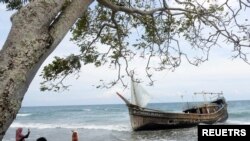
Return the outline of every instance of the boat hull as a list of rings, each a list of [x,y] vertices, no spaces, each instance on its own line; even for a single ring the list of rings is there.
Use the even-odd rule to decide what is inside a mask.
[[[226,104],[221,106],[220,107],[216,112],[204,114],[190,113],[171,113],[154,110],[152,109],[142,108],[135,105],[127,105],[129,110],[131,125],[134,131],[145,130],[156,130],[165,129],[182,128],[195,126],[201,123],[208,124],[212,124],[218,122],[224,122],[228,117],[227,108]]]

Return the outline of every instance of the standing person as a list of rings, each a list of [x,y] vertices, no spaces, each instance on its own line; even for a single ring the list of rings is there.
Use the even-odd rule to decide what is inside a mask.
[[[71,131],[73,132],[72,135],[72,141],[78,141],[78,132],[76,131]]]
[[[24,130],[22,128],[18,128],[16,131],[16,141],[25,141],[25,138],[28,138],[30,133],[30,129],[28,129],[28,133],[25,135],[22,134],[22,130]]]

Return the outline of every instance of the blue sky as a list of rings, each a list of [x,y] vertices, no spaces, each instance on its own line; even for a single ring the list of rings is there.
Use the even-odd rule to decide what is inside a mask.
[[[204,63],[198,67],[193,66],[184,61],[181,66],[174,72],[167,71],[155,73],[154,78],[155,82],[154,86],[149,87],[145,83],[141,84],[152,94],[153,98],[152,102],[160,102],[191,101],[193,100],[192,93],[203,91],[219,92],[223,91],[227,100],[250,100],[250,66],[239,59],[232,60],[230,55],[232,55],[230,48],[214,48],[210,54],[209,61]],[[123,88],[118,86],[110,89],[97,89],[92,85],[98,85],[99,79],[109,80],[116,75],[114,70],[111,70],[105,67],[97,68],[91,65],[82,67],[80,78],[76,79],[72,77],[66,80],[66,83],[71,85],[70,90],[58,93],[50,92],[40,92],[39,88],[39,84],[42,80],[39,76],[41,70],[40,69],[30,86],[28,92],[27,92],[23,101],[23,106],[70,105],[111,104],[123,103],[115,94],[116,91],[123,93],[129,98],[129,90],[123,90]],[[72,53],[78,53],[78,48],[73,43],[69,41],[71,35],[69,32],[62,42],[46,61],[43,65],[49,64],[54,56],[66,56]],[[4,5],[0,5],[0,47],[3,45],[11,26],[10,17],[13,12],[6,11]],[[142,67],[140,61],[137,65],[138,69]],[[185,96],[182,101],[181,95]],[[199,99],[198,97],[194,99]]]

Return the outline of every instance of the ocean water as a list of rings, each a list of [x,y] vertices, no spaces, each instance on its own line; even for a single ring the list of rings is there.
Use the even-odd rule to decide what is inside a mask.
[[[23,132],[26,134],[28,127],[31,131],[30,137],[25,141],[34,141],[41,136],[47,137],[48,141],[70,141],[71,139],[72,130],[78,130],[80,141],[197,141],[197,127],[178,129],[151,131],[146,131],[134,132],[131,128],[127,107],[121,104],[119,105],[103,105],[65,106],[31,107],[22,107],[16,119],[8,130],[3,140],[4,141],[15,141],[15,130],[19,127],[24,127]],[[228,108],[229,118],[224,124],[250,124],[250,101],[228,101]],[[149,104],[149,107],[168,111],[177,112],[182,110],[185,104],[181,103],[159,103],[155,104]]]

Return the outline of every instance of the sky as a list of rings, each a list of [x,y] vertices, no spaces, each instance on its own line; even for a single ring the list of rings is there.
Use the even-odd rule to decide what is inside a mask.
[[[209,60],[198,67],[193,66],[184,61],[181,66],[174,71],[175,72],[169,71],[158,72],[154,74],[154,80],[156,80],[153,86],[149,86],[145,83],[140,84],[152,95],[152,102],[189,102],[201,99],[198,97],[194,97],[192,93],[204,91],[213,92],[219,92],[223,91],[224,97],[228,100],[250,100],[250,65],[248,65],[239,59],[231,59],[232,54],[230,49],[221,47],[223,48],[216,48],[211,51]],[[116,75],[114,70],[111,70],[105,67],[96,68],[92,65],[82,66],[79,78],[73,77],[66,80],[66,84],[72,85],[69,90],[57,93],[58,92],[40,92],[40,83],[42,80],[39,76],[41,72],[42,66],[33,80],[23,100],[22,106],[42,106],[65,105],[81,105],[104,104],[120,104],[124,102],[114,93],[117,91],[125,95],[126,98],[130,99],[130,93],[128,89],[123,89],[122,87],[116,86],[110,89],[98,89],[93,85],[98,85],[100,79],[108,80]],[[44,66],[53,60],[54,56],[58,56],[63,57],[73,53],[77,53],[79,49],[75,44],[70,41],[71,34],[69,32],[61,43],[51,55],[46,60],[43,65]],[[0,7],[0,49],[6,39],[11,26],[10,17],[13,11],[6,11],[5,6],[1,4]],[[139,68],[144,67],[140,63],[136,65]]]

